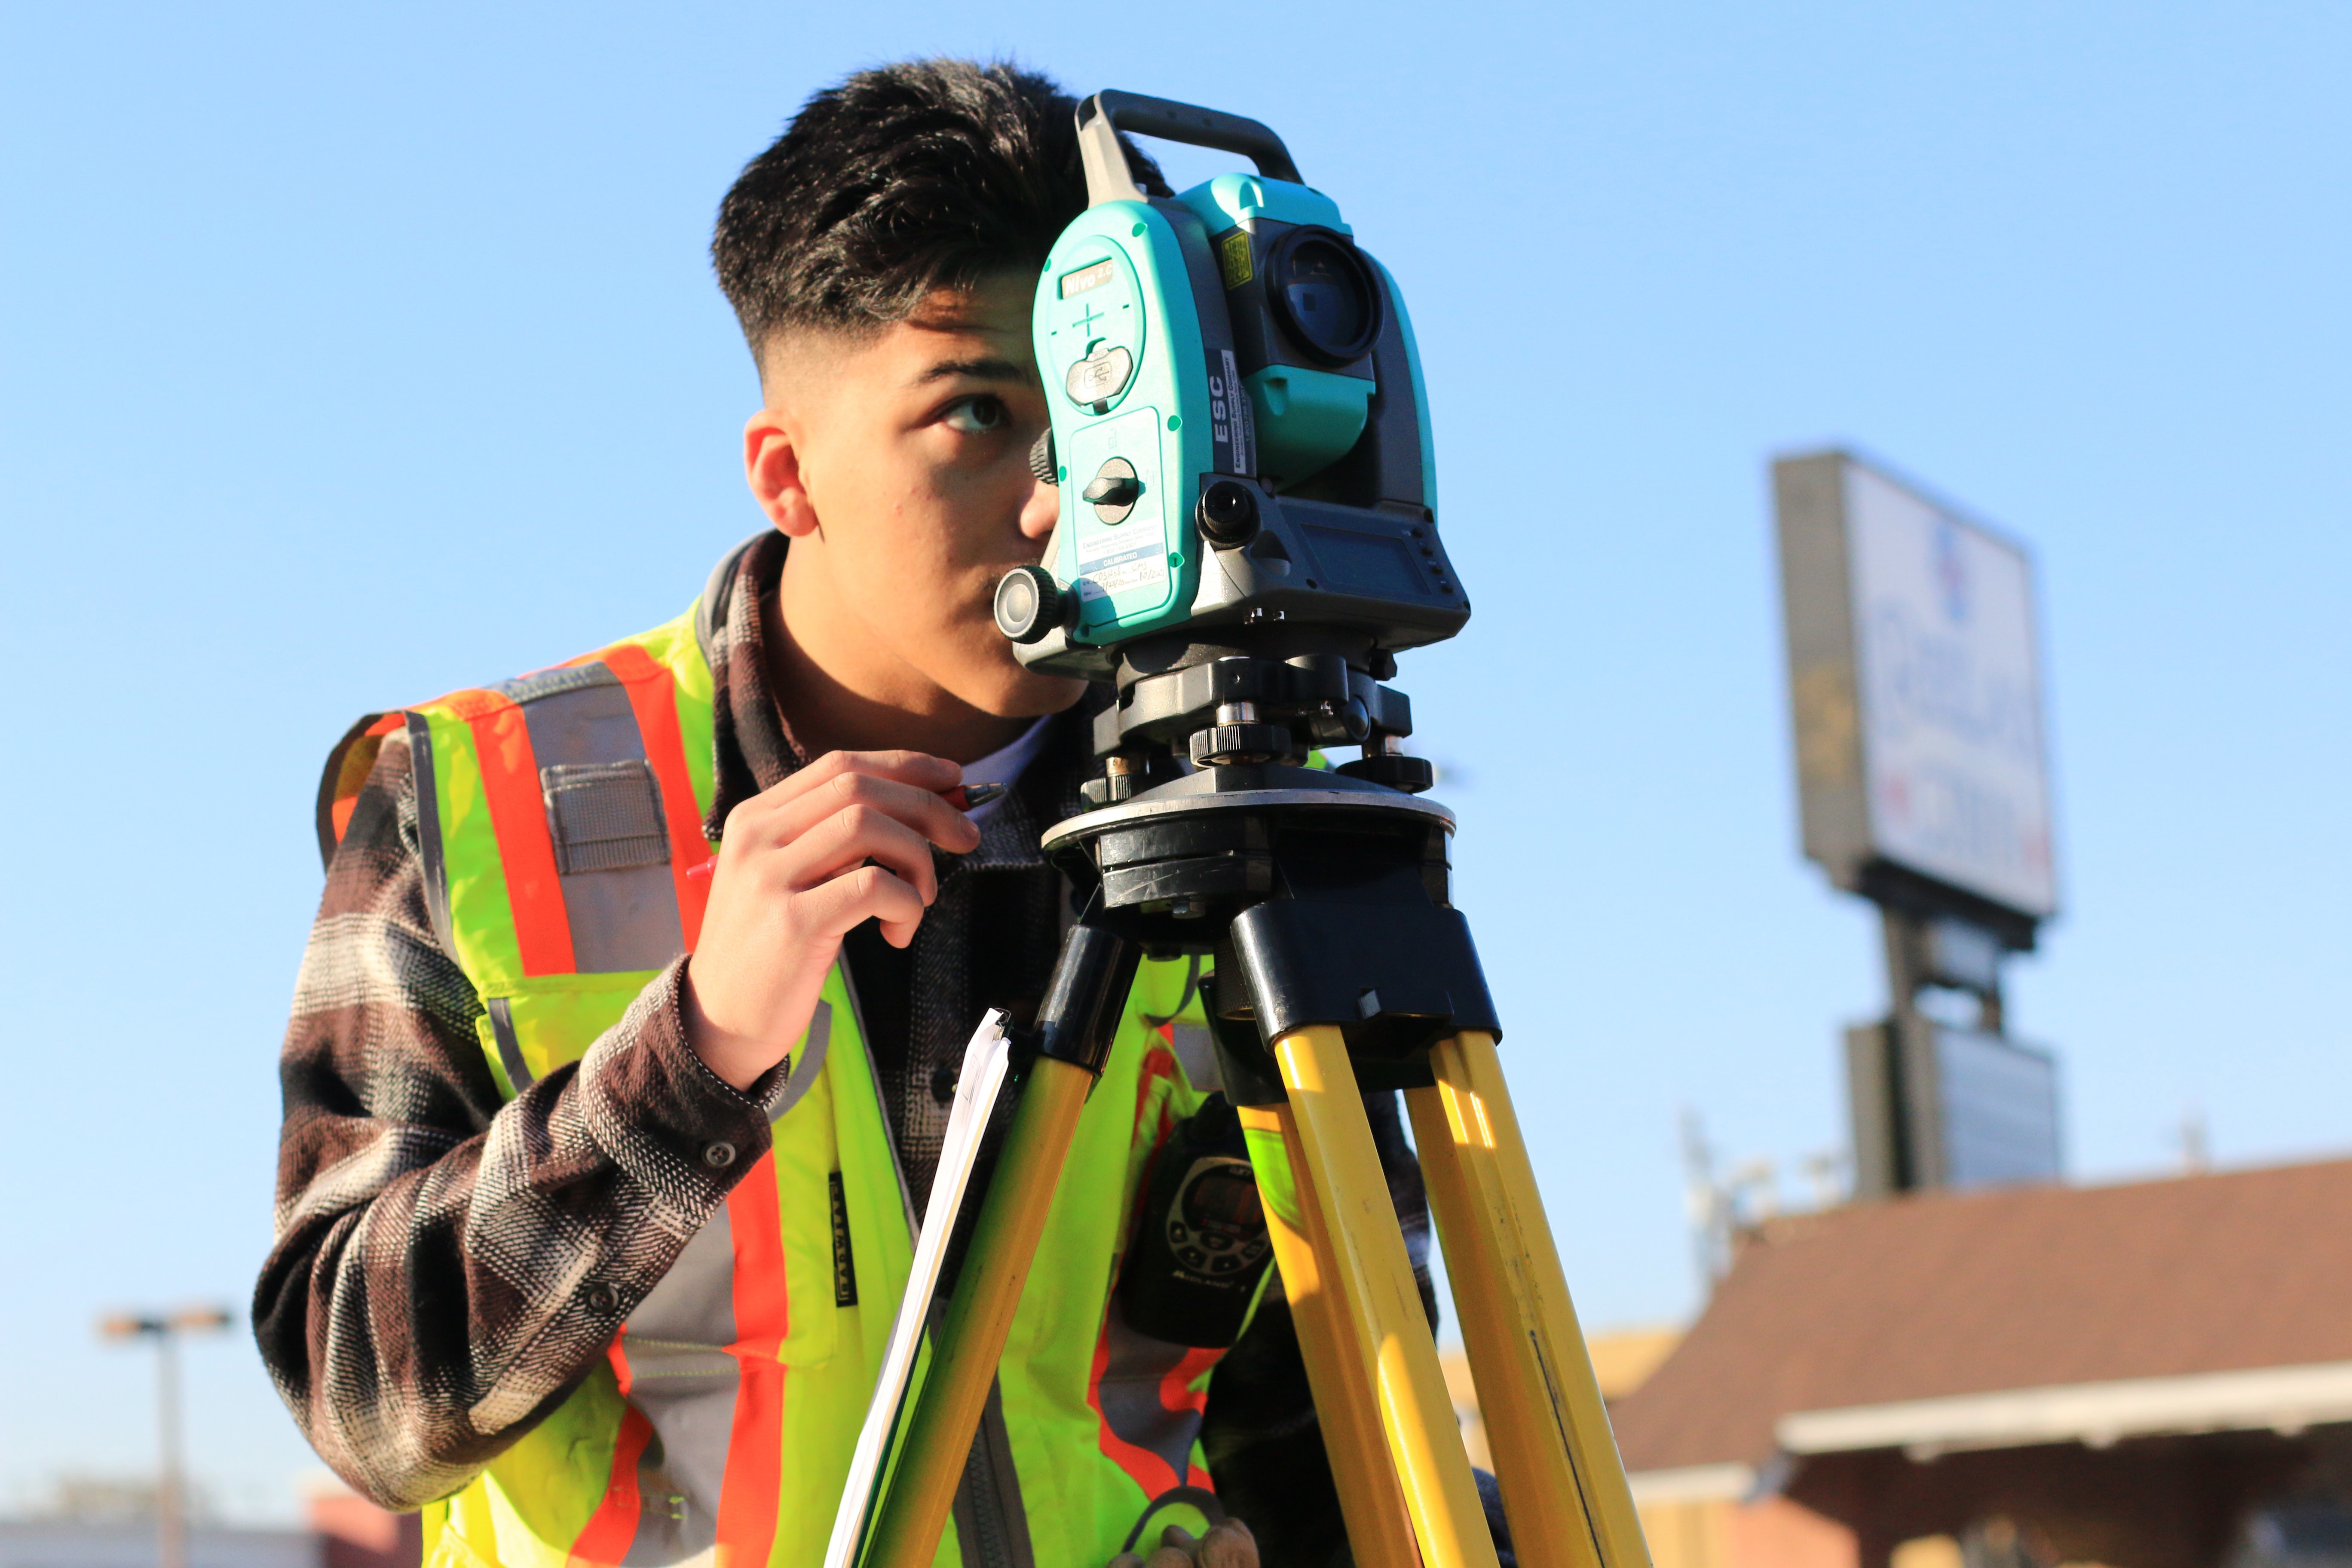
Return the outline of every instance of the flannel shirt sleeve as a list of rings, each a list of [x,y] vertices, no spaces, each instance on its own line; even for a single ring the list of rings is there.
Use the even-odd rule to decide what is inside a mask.
[[[319,1455],[350,1484],[387,1509],[409,1510],[457,1490],[561,1401],[603,1358],[623,1323],[770,1143],[759,1091],[739,1092],[711,1073],[688,1047],[680,1007],[682,959],[659,974],[578,1064],[553,1071],[503,1105],[479,1044],[483,1002],[429,927],[409,745],[397,733],[385,740],[334,856],[301,969],[281,1058],[283,1109],[273,1245],[257,1287],[252,1317],[259,1348],[279,1394]],[[736,1155],[715,1169],[703,1152],[723,1142]]]

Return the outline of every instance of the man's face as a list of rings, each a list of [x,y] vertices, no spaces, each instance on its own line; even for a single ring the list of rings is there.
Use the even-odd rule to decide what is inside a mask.
[[[1055,712],[1077,699],[1082,683],[1033,673],[1018,664],[992,618],[993,589],[1011,566],[1039,561],[1056,518],[1056,492],[1031,476],[1026,452],[1048,420],[1030,342],[1031,277],[997,275],[967,294],[939,291],[913,316],[866,339],[789,338],[769,358],[767,407],[746,433],[753,489],[793,542],[783,605],[793,639],[820,665],[866,697],[913,710],[939,710],[942,697],[1003,718]],[[795,469],[796,479],[763,490],[763,474]]]

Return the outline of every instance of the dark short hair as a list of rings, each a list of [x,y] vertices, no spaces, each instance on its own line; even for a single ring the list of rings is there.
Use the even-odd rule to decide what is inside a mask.
[[[1045,76],[1007,64],[934,58],[863,70],[813,96],[773,144],[748,164],[720,205],[711,250],[718,279],[756,356],[782,331],[808,328],[860,333],[907,318],[933,289],[969,288],[992,271],[1041,266],[1061,229],[1087,205],[1071,98]],[[1155,164],[1130,145],[1129,161],[1144,188],[1165,194]]]

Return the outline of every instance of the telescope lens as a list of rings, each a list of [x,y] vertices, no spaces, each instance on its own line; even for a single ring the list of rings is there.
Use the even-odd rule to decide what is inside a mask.
[[[1380,296],[1370,268],[1353,247],[1332,231],[1307,226],[1286,236],[1275,257],[1275,293],[1286,325],[1311,353],[1334,364],[1349,363],[1368,353],[1380,328]]]

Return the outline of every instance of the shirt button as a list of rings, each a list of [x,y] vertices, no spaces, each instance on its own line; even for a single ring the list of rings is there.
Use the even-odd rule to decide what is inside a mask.
[[[737,1152],[732,1144],[723,1141],[714,1142],[707,1146],[702,1152],[703,1162],[713,1170],[723,1170],[730,1166],[735,1162]]]
[[[591,1287],[587,1293],[587,1300],[592,1310],[599,1313],[610,1313],[619,1307],[619,1297],[617,1291],[608,1284],[599,1283]]]

